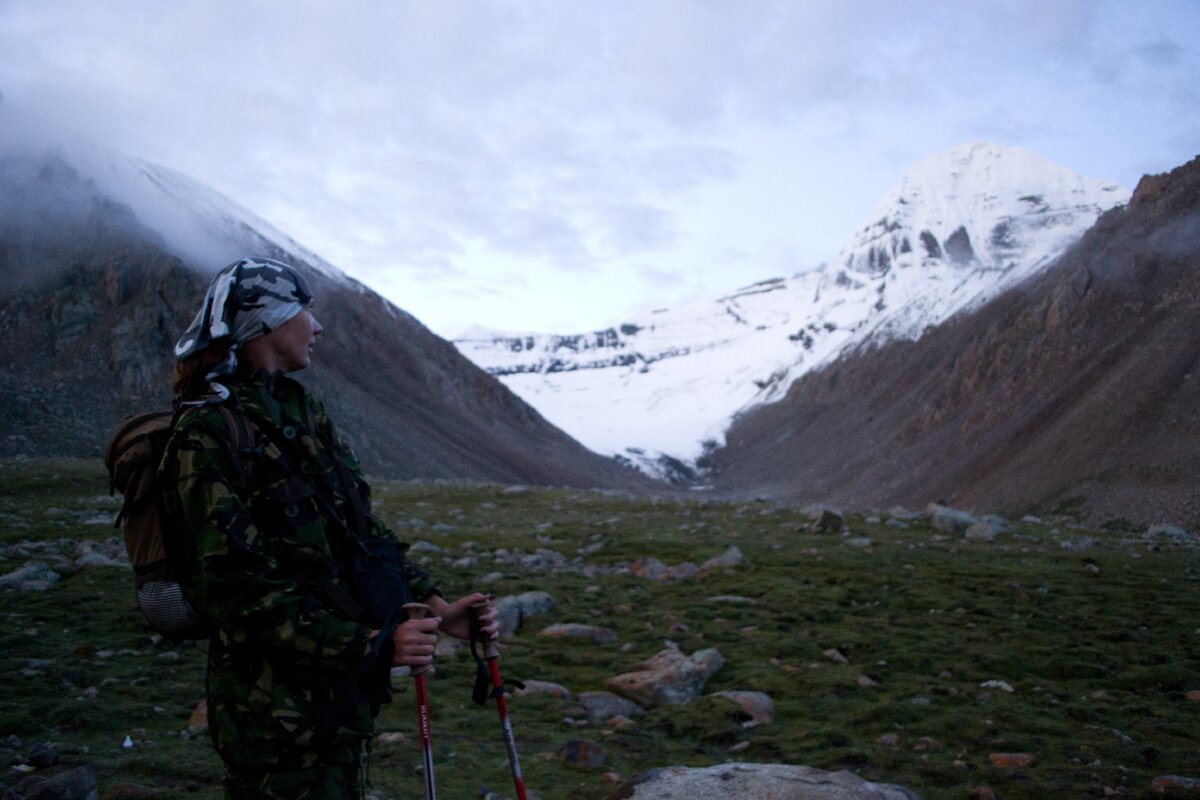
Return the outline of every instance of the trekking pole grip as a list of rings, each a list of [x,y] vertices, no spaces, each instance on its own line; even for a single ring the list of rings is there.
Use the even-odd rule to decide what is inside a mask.
[[[488,637],[482,642],[485,659],[499,658],[499,646],[497,640]],[[477,622],[481,614],[488,610],[490,606],[490,601],[480,601],[470,605],[469,612],[473,619]]]
[[[431,610],[429,606],[423,603],[410,602],[403,605],[402,609],[406,614],[408,619],[418,620],[428,618],[431,614]],[[422,665],[410,667],[410,674],[414,677],[424,673],[428,670],[430,665]]]

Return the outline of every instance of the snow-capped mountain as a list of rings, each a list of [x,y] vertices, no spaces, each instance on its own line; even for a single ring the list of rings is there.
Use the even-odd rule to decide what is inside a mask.
[[[972,141],[918,163],[880,203],[835,259],[809,272],[761,281],[709,301],[651,313],[602,331],[564,335],[471,330],[454,342],[462,353],[501,380],[551,421],[596,451],[629,460],[650,472],[683,478],[705,450],[720,443],[732,418],[743,409],[779,398],[796,378],[850,349],[897,338],[913,339],[959,310],[975,307],[1049,265],[1106,210],[1126,202],[1130,190],[1110,182],[1088,179],[1024,149]]]

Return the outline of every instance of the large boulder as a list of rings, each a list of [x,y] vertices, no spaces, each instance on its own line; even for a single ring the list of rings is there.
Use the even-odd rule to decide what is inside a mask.
[[[609,800],[741,800],[745,798],[770,798],[774,800],[920,800],[918,795],[900,785],[871,783],[848,771],[828,772],[809,767],[778,764],[731,763],[702,768],[668,767],[650,770],[633,777],[610,796]]]
[[[673,643],[668,643],[668,647],[647,660],[636,665],[634,671],[609,678],[606,682],[607,687],[644,707],[684,703],[696,697],[703,689],[708,679],[725,665],[724,659],[716,649],[704,649],[688,657]]]
[[[494,602],[498,615],[499,630],[501,637],[510,635],[520,628],[527,617],[546,613],[556,608],[556,601],[547,593],[539,590],[518,595],[501,597]]]

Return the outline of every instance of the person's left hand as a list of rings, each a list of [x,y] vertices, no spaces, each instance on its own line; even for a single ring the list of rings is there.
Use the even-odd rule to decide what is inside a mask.
[[[434,615],[441,618],[440,630],[456,638],[466,640],[470,637],[470,624],[469,609],[473,605],[490,601],[488,595],[481,593],[472,593],[451,603],[439,596],[433,595],[426,601]],[[479,615],[480,629],[485,639],[495,640],[499,638],[498,613],[494,607],[489,604]]]

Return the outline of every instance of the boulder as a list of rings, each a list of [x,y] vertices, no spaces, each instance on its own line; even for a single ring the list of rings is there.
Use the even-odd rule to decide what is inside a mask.
[[[668,643],[668,647],[647,660],[636,665],[634,671],[609,678],[605,683],[607,687],[644,707],[684,703],[696,697],[702,690],[708,679],[724,666],[724,659],[716,649],[706,649],[687,656],[674,643]]]
[[[526,617],[547,613],[556,607],[556,602],[547,592],[536,591],[517,595],[498,598],[494,604],[498,614],[499,627],[501,636],[510,635],[521,627]]]
[[[94,775],[88,767],[77,767],[45,777],[38,775],[32,776],[13,787],[18,796],[26,800],[96,800],[98,793]]]
[[[967,529],[979,522],[979,518],[967,512],[931,502],[927,508],[926,514],[930,521],[931,526],[936,530],[954,533],[965,533]]]
[[[814,524],[813,529],[815,532],[823,534],[840,534],[843,530],[847,529],[847,524],[843,515],[833,510],[825,509],[822,513],[818,521]]]
[[[633,777],[610,795],[609,799],[650,800],[739,800],[745,798],[771,798],[775,800],[920,800],[918,795],[902,786],[867,782],[848,771],[829,772],[809,767],[782,764],[728,763],[704,768],[667,767],[650,770]]]

